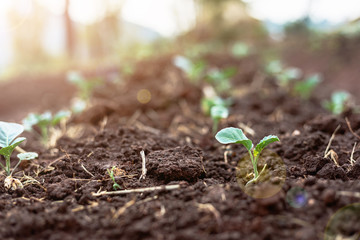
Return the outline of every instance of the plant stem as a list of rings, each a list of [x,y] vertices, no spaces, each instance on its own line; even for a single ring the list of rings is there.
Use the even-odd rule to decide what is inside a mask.
[[[8,177],[11,173],[10,170],[10,156],[6,156],[5,158],[6,162],[5,171]]]
[[[218,118],[214,118],[213,120],[213,124],[212,131],[213,135],[215,135],[217,131],[218,127],[219,119]]]
[[[46,126],[42,126],[44,127],[41,127],[41,131],[42,139],[43,144],[46,145],[48,141],[48,130]]]
[[[254,159],[253,155],[249,149],[248,151],[250,156],[254,171],[254,176],[255,174],[254,178],[257,178],[259,174],[258,175],[257,164],[256,159]]]
[[[11,175],[12,175],[15,169],[20,165],[21,161],[20,159],[19,161],[13,169],[10,174]]]

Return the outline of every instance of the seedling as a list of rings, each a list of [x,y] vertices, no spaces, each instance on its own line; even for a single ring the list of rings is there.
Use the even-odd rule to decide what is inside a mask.
[[[351,94],[345,91],[337,91],[332,94],[331,99],[330,101],[325,101],[323,104],[324,107],[331,112],[336,115],[338,115],[342,113],[347,109],[349,100],[350,100]]]
[[[298,81],[295,83],[294,90],[295,94],[299,96],[303,99],[306,100],[310,98],[312,93],[320,82],[321,82],[321,78],[319,74],[316,74],[312,75],[303,81]]]
[[[38,156],[36,153],[28,153],[18,154],[19,161],[11,172],[10,159],[12,154],[15,148],[24,141],[27,139],[23,137],[17,137],[24,131],[24,127],[22,125],[14,123],[9,123],[0,121],[0,155],[4,156],[5,160],[5,167],[0,161],[0,166],[5,172],[7,176],[11,176],[14,171],[20,163],[24,160],[31,160]]]
[[[300,69],[292,67],[288,68],[284,68],[282,64],[279,60],[274,60],[276,61],[271,61],[266,67],[266,72],[271,75],[276,77],[277,81],[280,86],[285,87],[289,86],[290,82],[300,77],[302,73]]]
[[[242,58],[248,56],[250,51],[250,49],[248,45],[242,42],[236,42],[238,43],[234,44],[231,50],[233,56],[238,58]]]
[[[173,61],[174,65],[182,70],[186,75],[192,83],[196,83],[203,77],[206,66],[206,63],[202,61],[193,62],[187,58],[183,56],[176,56]]]
[[[208,82],[213,85],[213,86],[218,94],[229,91],[231,89],[231,85],[230,81],[232,77],[236,74],[236,69],[232,67],[227,68],[223,69],[214,68],[209,71],[207,75]]]
[[[285,87],[289,86],[290,82],[294,80],[299,78],[301,75],[301,70],[300,70],[297,68],[287,68],[283,70],[277,75],[276,75],[278,82],[280,86]]]
[[[247,182],[246,185],[251,183],[255,183],[266,168],[266,163],[264,166],[260,173],[259,173],[257,168],[258,160],[263,149],[268,145],[273,142],[280,141],[277,136],[271,135],[265,137],[256,145],[253,150],[253,145],[252,141],[247,138],[241,129],[230,127],[221,130],[217,133],[215,137],[219,142],[223,144],[238,143],[243,145],[247,150],[250,156],[251,161],[253,166],[254,174],[253,179]]]
[[[205,97],[201,99],[201,107],[203,112],[206,116],[210,116],[211,114],[211,108],[215,106],[222,106],[226,108],[228,108],[231,104],[232,102],[230,98],[228,99],[223,99],[217,96],[213,97]]]
[[[40,133],[42,141],[42,142],[45,146],[48,142],[49,138],[49,130],[50,128],[55,126],[61,122],[63,120],[67,119],[71,115],[70,111],[61,111],[57,112],[53,117],[52,113],[48,111],[42,114],[38,114],[30,113],[23,121],[24,127],[25,125],[25,130],[29,131],[33,131],[34,130],[34,126],[36,126],[40,129]]]
[[[114,171],[116,167],[114,166],[110,169],[112,170],[108,169],[107,170],[107,171],[110,177],[113,182],[113,188],[115,191],[122,188],[121,187],[120,185],[116,183],[115,178],[115,176]]]
[[[216,133],[218,129],[218,125],[220,120],[223,119],[227,118],[229,114],[229,110],[224,106],[218,105],[211,107],[211,117],[213,121],[212,133],[214,134]]]
[[[87,79],[80,73],[75,71],[70,71],[67,75],[67,80],[78,88],[79,96],[82,100],[87,101],[88,101],[95,87],[96,87],[101,84],[101,79],[97,78]]]

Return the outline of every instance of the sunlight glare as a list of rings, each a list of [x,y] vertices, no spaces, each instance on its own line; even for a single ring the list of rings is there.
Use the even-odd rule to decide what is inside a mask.
[[[193,0],[150,0],[132,0],[130,1],[126,1],[122,12],[124,19],[130,22],[152,29],[156,31],[164,36],[171,36],[175,34],[179,33],[192,27],[195,21],[195,8]]]

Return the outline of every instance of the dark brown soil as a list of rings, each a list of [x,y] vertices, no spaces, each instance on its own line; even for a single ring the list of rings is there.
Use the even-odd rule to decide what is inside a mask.
[[[360,141],[349,129],[345,121],[346,116],[356,134],[360,134],[360,115],[349,112],[340,116],[333,116],[323,110],[318,96],[329,94],[321,87],[310,101],[303,101],[292,96],[277,87],[273,79],[266,78],[261,86],[255,90],[247,87],[257,73],[257,58],[238,60],[228,57],[219,64],[209,56],[210,63],[216,66],[236,66],[239,71],[233,82],[236,90],[230,117],[220,123],[220,127],[246,125],[255,133],[245,131],[249,138],[257,142],[268,134],[278,135],[282,142],[270,144],[259,165],[269,164],[268,178],[284,176],[284,181],[274,180],[270,186],[278,186],[275,196],[255,198],[245,193],[237,165],[247,158],[245,148],[239,145],[224,146],[218,143],[211,134],[211,120],[200,112],[201,88],[189,84],[180,71],[171,65],[171,55],[140,63],[135,74],[120,86],[109,82],[94,92],[93,106],[70,122],[68,126],[85,126],[85,133],[79,138],[62,137],[54,148],[46,150],[29,141],[22,147],[27,150],[40,152],[39,159],[22,168],[15,176],[22,179],[25,189],[8,193],[0,183],[0,239],[180,239],[288,239],[301,240],[324,239],[326,226],[332,216],[343,207],[359,201],[360,183],[360,152],[358,146],[353,156],[356,164],[350,165],[350,156],[354,143]],[[180,184],[180,188],[168,191],[164,189],[149,192],[94,196],[99,191],[113,191],[113,183],[106,171],[113,167],[116,181],[122,190]],[[338,156],[337,164],[329,158],[323,157],[326,147],[333,132],[340,123],[341,125],[330,147]],[[140,89],[148,89],[153,96],[148,104],[138,103],[137,94]],[[359,231],[357,223],[349,219],[346,226],[346,235],[351,236]],[[146,177],[140,179],[142,172],[141,150],[145,152],[147,171]],[[2,120],[18,119],[18,114],[6,115],[1,114]],[[10,101],[10,92],[0,97]],[[227,150],[227,163],[223,158]],[[17,109],[24,112],[25,106]],[[49,109],[56,109],[55,105]]]

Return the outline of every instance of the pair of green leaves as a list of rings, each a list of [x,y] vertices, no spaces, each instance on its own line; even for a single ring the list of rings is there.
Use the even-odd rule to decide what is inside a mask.
[[[30,113],[23,121],[24,127],[25,125],[25,130],[30,131],[32,130],[33,126],[37,125],[41,128],[43,128],[57,125],[62,119],[70,117],[71,113],[70,111],[66,111],[62,110],[58,112],[53,116],[51,112],[48,111],[41,114]]]
[[[223,129],[217,133],[215,137],[220,143],[224,144],[237,143],[242,144],[249,152],[253,148],[253,144],[251,140],[246,137],[242,130],[237,128],[231,127]],[[273,135],[270,135],[265,137],[254,147],[253,154],[256,159],[261,153],[264,148],[271,143],[278,141],[280,141],[278,137]]]
[[[243,145],[247,149],[250,156],[251,162],[253,166],[254,174],[254,178],[245,185],[256,182],[260,176],[264,171],[266,167],[266,163],[262,170],[259,175],[257,167],[258,160],[261,153],[266,146],[273,142],[280,141],[277,136],[271,135],[265,137],[256,145],[253,150],[253,144],[251,140],[246,137],[242,130],[237,128],[230,127],[221,130],[217,133],[215,137],[219,142],[223,144],[238,143]]]

